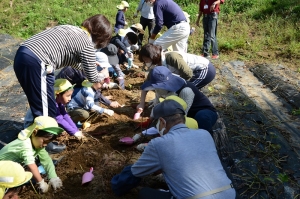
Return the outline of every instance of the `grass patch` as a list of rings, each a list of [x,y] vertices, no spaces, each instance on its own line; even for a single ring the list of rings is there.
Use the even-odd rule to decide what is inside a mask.
[[[260,56],[256,53],[271,51],[278,55],[275,57],[270,57],[270,61],[274,61],[274,58],[279,62],[283,62],[284,58],[293,59],[295,66],[299,63],[300,57],[300,23],[298,19],[300,18],[300,6],[297,0],[288,0],[284,1],[274,0],[231,0],[224,3],[221,7],[221,13],[219,17],[218,34],[219,48],[224,61],[234,58],[245,60],[256,59]],[[79,26],[83,20],[93,15],[100,13],[106,16],[114,26],[115,20],[115,16],[117,12],[116,5],[121,2],[118,0],[58,0],[47,1],[41,0],[30,1],[24,0],[13,1],[7,0],[0,1],[0,16],[1,20],[0,25],[0,33],[5,33],[19,38],[26,39],[35,34],[49,27],[56,25],[69,24]],[[190,14],[191,26],[195,26],[195,22],[198,14],[198,5],[199,1],[193,0],[176,0],[182,9]],[[203,32],[202,27],[197,27],[196,32],[189,40],[189,52],[197,54],[201,54],[203,38]],[[139,2],[128,0],[130,7],[126,14],[126,20],[131,24],[139,22],[139,18],[132,18]]]

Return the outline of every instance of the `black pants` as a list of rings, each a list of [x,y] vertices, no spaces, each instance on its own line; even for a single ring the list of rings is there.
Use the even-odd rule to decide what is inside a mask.
[[[140,19],[140,23],[143,27],[144,32],[147,26],[148,28],[148,36],[149,34],[148,38],[148,40],[151,35],[150,31],[154,28],[155,22],[155,20],[153,19],[148,19],[141,16]],[[144,34],[139,34],[138,37],[138,45],[141,46],[142,44]]]
[[[171,199],[172,195],[170,192],[167,192],[161,191],[147,187],[143,188],[139,191],[138,199]]]

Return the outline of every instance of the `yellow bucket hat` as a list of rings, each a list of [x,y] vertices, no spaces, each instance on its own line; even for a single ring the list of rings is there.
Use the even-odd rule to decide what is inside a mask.
[[[5,191],[6,188],[9,188],[16,187],[23,184],[31,179],[33,175],[32,174],[31,172],[26,172],[23,167],[19,164],[15,162],[11,161],[0,161],[0,198],[3,198]]]
[[[25,140],[30,137],[33,132],[35,129],[39,130],[43,130],[47,132],[52,134],[57,135],[61,134],[61,133],[65,130],[59,127],[58,128],[58,124],[54,118],[47,116],[39,116],[34,119],[34,123],[30,125],[30,126],[23,130],[18,134],[18,138],[21,140]]]
[[[92,87],[93,83],[89,82],[88,80],[84,80],[82,83],[82,86],[85,87]]]
[[[166,99],[160,98],[159,99],[160,103],[161,102],[165,100],[173,100],[177,102],[182,106],[185,111],[187,107],[187,103],[181,98],[175,95],[171,95],[165,98]],[[196,120],[192,118],[186,116],[186,123],[185,121],[186,126],[190,129],[198,129],[198,124]]]
[[[160,103],[161,102],[168,99],[173,100],[177,102],[182,106],[185,111],[187,107],[187,103],[181,98],[175,95],[171,95],[165,98],[166,99],[162,98],[159,98]]]
[[[75,85],[76,84],[72,85],[67,79],[56,79],[54,85],[54,90],[55,94],[58,94],[73,88]]]

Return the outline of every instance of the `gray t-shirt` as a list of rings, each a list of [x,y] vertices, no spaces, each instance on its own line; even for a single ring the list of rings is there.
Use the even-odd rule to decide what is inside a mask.
[[[195,130],[189,129],[183,124],[179,124],[174,126],[173,126],[167,134],[161,137],[153,139],[149,142],[143,153],[136,163],[131,168],[132,173],[137,177],[142,177],[153,173],[159,170],[162,170],[163,175],[172,195],[177,199],[183,199],[221,187],[228,185],[231,183],[224,170],[219,159],[214,142],[211,136],[207,131],[200,129]],[[231,199],[235,198],[235,189],[229,189],[200,199]]]

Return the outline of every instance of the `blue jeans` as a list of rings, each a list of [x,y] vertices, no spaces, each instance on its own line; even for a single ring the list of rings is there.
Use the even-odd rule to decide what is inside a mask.
[[[218,118],[218,117],[217,113],[211,110],[207,109],[204,109],[197,112],[194,118],[197,122],[198,124],[198,128],[201,129],[208,130],[206,131],[211,132],[212,130],[212,128],[216,122]]]
[[[213,13],[209,14],[204,14],[203,19],[204,38],[203,43],[203,49],[202,49],[204,57],[209,56],[210,46],[211,44],[212,48],[212,55],[219,55],[218,49],[217,36],[217,29],[218,13]]]

